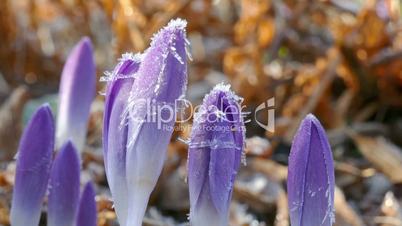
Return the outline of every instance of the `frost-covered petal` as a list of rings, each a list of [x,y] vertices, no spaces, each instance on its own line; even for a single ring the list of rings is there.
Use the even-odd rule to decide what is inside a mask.
[[[141,98],[154,98],[160,101],[165,101],[169,103],[172,103],[184,94],[187,86],[187,57],[185,47],[186,49],[186,33],[185,29],[187,22],[180,19],[177,19],[170,21],[168,25],[160,30],[153,38],[149,48],[144,52],[142,62],[138,74],[138,79],[133,84],[131,100],[135,101]]]
[[[127,200],[126,167],[126,151],[128,132],[128,124],[123,120],[132,84],[134,80],[134,75],[137,71],[140,64],[140,55],[125,54],[116,67],[108,80],[106,94],[103,133],[103,137],[104,159],[107,179],[112,195],[116,212],[120,222],[125,222],[127,213]]]
[[[10,221],[13,226],[23,226],[30,225],[34,226],[39,224],[40,215],[42,202],[47,188],[54,146],[54,125],[53,118],[50,107],[47,104],[40,107],[34,114],[25,129],[21,139],[18,152],[15,183],[12,200],[11,208]]]
[[[107,84],[105,99],[105,106],[103,122],[103,147],[105,160],[105,164],[107,164],[107,158],[109,146],[108,144],[109,140],[109,130],[114,128],[117,125],[115,124],[111,126],[110,122],[112,118],[119,118],[120,122],[124,115],[124,111],[126,110],[132,84],[133,84],[135,74],[138,70],[139,66],[141,62],[141,55],[139,54],[131,55],[133,54],[124,54],[115,68],[111,74],[106,78]],[[120,108],[119,112],[116,111],[115,108]],[[115,115],[111,115],[113,111]]]
[[[90,39],[85,37],[77,44],[71,52],[64,66],[60,82],[59,97],[59,108],[57,120],[57,146],[58,148],[68,140],[71,140],[80,152],[84,146],[86,138],[87,126],[91,104],[95,96],[96,82],[95,66],[92,52],[92,45]]]
[[[210,173],[210,186],[212,199],[216,207],[221,214],[227,214],[227,212],[231,196],[234,180],[241,161],[244,143],[244,138],[243,123],[239,104],[237,101],[237,97],[233,95],[227,86],[219,86],[215,89],[217,100],[216,100],[218,109],[224,114],[225,119],[215,124],[218,128],[223,128],[223,130],[219,130],[212,133],[212,140],[218,144],[211,147]]]
[[[241,114],[241,110],[239,102],[240,99],[230,91],[230,86],[219,84],[205,97],[200,110],[195,117],[191,137],[189,151],[188,176],[191,208],[190,215],[190,220],[191,224],[196,226],[205,224],[221,226],[227,225],[228,217],[228,211],[233,189],[233,185],[241,160],[244,147],[244,123]]]
[[[303,120],[299,129],[293,141],[289,161],[288,184],[288,198],[291,222],[292,226],[316,225],[331,226],[334,222],[334,169],[332,155],[329,143],[324,130],[320,123],[314,116],[310,114]]]
[[[96,226],[97,224],[97,209],[95,199],[95,193],[94,188],[91,182],[88,182],[85,187],[82,193],[80,200],[78,212],[77,217],[77,221],[76,225],[79,226]]]
[[[47,226],[70,226],[74,225],[79,201],[80,181],[80,164],[76,149],[72,143],[69,140],[61,149],[55,159],[52,167],[49,185],[48,208]]]
[[[142,61],[135,80],[132,87],[127,114],[129,129],[129,138],[126,162],[126,173],[129,192],[129,217],[127,220],[127,225],[140,225],[148,202],[148,198],[155,185],[158,178],[161,172],[166,154],[166,150],[173,131],[173,126],[175,122],[175,114],[173,104],[184,95],[187,84],[187,67],[185,45],[186,47],[185,21],[178,19],[172,21],[155,35],[150,46],[143,54]],[[161,112],[152,112],[151,106],[161,109]],[[156,115],[155,121],[151,118]]]
[[[203,190],[204,184],[209,182],[208,178],[209,170],[210,154],[211,150],[208,145],[200,145],[206,140],[210,140],[211,136],[202,129],[202,126],[193,126],[191,134],[191,142],[189,147],[188,158],[188,176],[190,204],[194,207],[200,198],[202,190]],[[191,217],[192,211],[190,211],[190,219]]]

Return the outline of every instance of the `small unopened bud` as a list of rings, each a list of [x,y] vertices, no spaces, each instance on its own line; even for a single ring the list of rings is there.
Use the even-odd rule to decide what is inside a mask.
[[[54,124],[52,114],[49,105],[43,105],[35,112],[25,129],[19,144],[19,149],[17,155],[17,160],[15,182],[12,199],[10,219],[12,226],[25,226],[30,225],[34,226],[39,224],[42,203],[47,189],[54,147]]]
[[[241,112],[240,102],[240,98],[233,93],[228,85],[219,84],[205,97],[201,107],[195,116],[191,136],[188,158],[188,177],[190,200],[190,223],[194,226],[203,226],[207,225],[216,226],[228,226],[228,221],[229,207],[232,195],[234,181],[242,159],[244,149],[245,133],[244,124]]]
[[[71,140],[73,144],[77,147],[78,152],[81,152],[85,144],[90,107],[95,96],[96,82],[95,66],[92,51],[92,46],[89,38],[83,38],[74,48],[71,52],[64,66],[60,82],[59,97],[59,106],[57,118],[57,130],[56,136],[57,140],[56,145],[59,149],[67,140]]]
[[[311,225],[332,226],[335,220],[334,211],[334,189],[335,185],[334,178],[334,168],[331,150],[327,137],[323,128],[317,118],[310,113],[302,122],[292,144],[289,161],[287,187],[288,191],[288,202],[291,224],[293,226],[304,226]]]

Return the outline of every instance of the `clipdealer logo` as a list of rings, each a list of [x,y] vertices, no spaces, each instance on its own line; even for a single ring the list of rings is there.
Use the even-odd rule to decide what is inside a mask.
[[[215,106],[211,105],[206,107],[201,105],[194,106],[191,102],[185,99],[176,100],[175,103],[161,103],[154,100],[146,99],[137,100],[133,105],[133,108],[127,112],[131,121],[139,122],[156,123],[159,129],[166,129],[171,130],[179,128],[172,128],[175,126],[174,122],[180,123],[180,125],[189,121],[198,114],[208,114],[204,119],[210,123],[221,121],[234,122],[229,119],[235,120],[238,116],[242,117],[245,125],[253,120],[249,116],[252,115],[254,121],[262,128],[271,133],[275,133],[275,98],[273,97],[258,105],[254,110],[253,116],[250,112],[245,112],[246,106],[239,102],[237,107],[231,106]],[[266,116],[268,118],[261,118]]]
[[[254,118],[256,122],[259,126],[263,128],[267,131],[273,133],[275,132],[275,98],[273,97],[264,102],[257,106],[257,107],[254,112]],[[263,112],[261,111],[267,111],[266,113],[267,117],[266,124],[265,123],[260,121],[258,115]]]

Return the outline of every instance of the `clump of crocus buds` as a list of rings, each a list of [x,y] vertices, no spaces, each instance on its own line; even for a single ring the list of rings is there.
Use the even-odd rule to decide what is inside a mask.
[[[215,226],[223,226],[228,225],[228,220],[229,206],[232,196],[234,180],[240,165],[244,149],[245,135],[244,123],[241,112],[240,102],[240,98],[231,91],[229,85],[218,84],[205,98],[202,105],[195,117],[189,145],[188,164],[188,176],[190,200],[190,221],[191,225],[198,226],[210,225]]]
[[[293,142],[289,159],[288,178],[287,184],[288,194],[288,204],[290,211],[291,226],[304,226],[311,225],[332,226],[335,220],[334,213],[334,168],[331,150],[329,143],[324,130],[317,118],[310,113],[302,122]]]
[[[53,155],[55,135],[53,117],[49,107],[46,103],[36,111],[25,129],[21,140],[17,158],[17,162],[15,184],[14,188],[10,220],[12,226],[38,225],[40,217],[42,203],[47,189],[49,189],[47,226],[69,226],[74,225],[79,222],[96,222],[96,210],[94,192],[92,187],[85,189],[82,196],[79,211],[78,210],[80,183],[80,164],[76,149],[73,144],[69,141],[62,147],[53,162]],[[88,226],[97,225],[96,224],[84,224]]]
[[[80,163],[77,150],[73,144],[78,145],[81,149],[85,142],[87,122],[89,114],[89,109],[95,93],[95,69],[93,61],[91,44],[89,38],[84,38],[77,45],[71,53],[64,67],[60,87],[60,99],[57,132],[57,142],[59,146],[64,143],[52,166],[55,136],[54,122],[50,107],[46,104],[40,107],[35,113],[25,129],[21,139],[17,159],[16,176],[12,204],[10,221],[12,226],[38,225],[40,217],[42,203],[48,188],[49,191],[47,225],[63,226],[80,225],[85,225],[89,226],[96,225],[96,210],[93,187],[86,188],[81,199],[85,201],[79,204],[80,178]],[[77,211],[80,205],[80,212]]]
[[[103,144],[105,169],[118,219],[123,226],[141,226],[150,195],[155,186],[162,169],[177,113],[173,111],[175,102],[183,97],[187,86],[186,22],[179,19],[172,21],[155,35],[149,48],[142,54],[124,54],[115,69],[104,78],[107,82],[103,127]],[[80,165],[79,151],[84,145],[86,133],[86,125],[95,87],[95,72],[90,41],[85,38],[73,50],[64,68],[60,88],[60,102],[57,132],[58,145],[60,149],[53,162],[55,134],[53,117],[50,109],[46,104],[37,110],[28,124],[21,139],[18,153],[15,184],[10,218],[12,226],[38,225],[43,201],[47,187],[49,188],[47,226],[95,226],[97,217],[94,187],[89,181],[86,185],[80,198]],[[189,142],[188,163],[188,176],[190,203],[190,223],[194,226],[226,226],[229,221],[229,209],[235,179],[243,158],[245,139],[245,130],[240,98],[231,91],[229,85],[219,84],[205,97],[201,106],[195,116]],[[289,160],[288,187],[290,216],[292,226],[331,226],[334,221],[334,169],[331,151],[325,132],[320,123],[313,115],[308,115],[303,121],[293,141]],[[151,107],[160,111],[154,112],[148,107]]]
[[[89,181],[84,189],[80,199],[80,162],[77,150],[71,141],[67,141],[62,147],[57,155],[53,163],[49,183],[48,207],[47,222],[47,226],[96,226],[97,216],[95,198],[95,192],[92,185]]]
[[[80,162],[77,150],[71,141],[67,141],[62,147],[54,160],[50,176],[48,201],[47,224],[49,226],[70,226],[74,225],[79,226],[96,226],[96,220],[97,216],[96,211],[95,192],[91,182],[88,182],[85,187],[80,198]]]

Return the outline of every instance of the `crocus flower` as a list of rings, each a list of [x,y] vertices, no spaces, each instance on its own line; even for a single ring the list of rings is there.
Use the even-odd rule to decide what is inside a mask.
[[[130,91],[134,80],[134,75],[138,70],[140,63],[141,56],[138,54],[134,55],[130,54],[124,54],[120,61],[113,71],[105,80],[108,81],[106,91],[106,95],[104,115],[103,138],[104,161],[108,183],[114,200],[114,207],[120,222],[126,222],[128,204],[127,203],[127,195],[128,197],[126,178],[126,149],[128,137],[128,126],[126,122],[122,120],[127,107],[128,99],[130,95]]]
[[[289,161],[287,188],[288,190],[288,203],[290,211],[291,226],[311,226],[315,225],[326,226],[331,226],[334,222],[334,168],[331,150],[329,143],[324,130],[317,118],[310,113],[302,122],[300,127],[293,141]]]
[[[146,103],[156,106],[172,107],[175,101],[183,96],[186,88],[187,78],[186,51],[185,22],[181,20],[173,20],[154,37],[150,47],[141,55],[125,54],[114,70],[105,80],[107,80],[103,136],[104,158],[107,177],[113,198],[117,215],[121,224],[130,226],[140,225],[151,193],[161,172],[165,156],[166,149],[170,139],[175,117],[166,118],[166,111],[158,115],[163,122],[164,128],[159,120],[150,120],[153,114]]]
[[[77,222],[76,226],[96,226],[97,224],[97,211],[95,199],[95,192],[93,186],[91,182],[88,182],[85,187],[81,196],[78,212],[77,218]]]
[[[30,225],[34,226],[39,224],[42,203],[47,189],[54,146],[54,125],[52,113],[47,104],[40,107],[34,114],[25,129],[20,142],[17,159],[15,183],[12,200],[10,221],[12,226],[23,226]]]
[[[61,149],[57,155],[52,166],[49,185],[48,208],[47,226],[73,226],[75,223],[77,208],[78,208],[80,188],[80,164],[76,149],[72,143],[69,140]]]
[[[126,156],[125,160],[128,203],[127,226],[140,226],[148,203],[149,197],[155,186],[162,169],[166,154],[166,150],[172,134],[175,121],[174,105],[176,100],[180,99],[184,94],[187,85],[186,38],[186,31],[185,33],[186,22],[180,19],[170,21],[167,26],[163,28],[154,36],[149,48],[143,53],[141,63],[133,83],[127,108],[126,115],[128,127],[128,134]],[[115,136],[109,133],[108,137]]]
[[[188,177],[190,201],[190,224],[194,226],[227,226],[229,205],[231,200],[234,180],[241,162],[244,148],[245,132],[243,119],[241,113],[240,102],[240,98],[230,91],[230,86],[219,84],[204,99],[200,110],[196,113],[190,139],[188,159]]]
[[[57,140],[56,145],[58,148],[68,140],[72,141],[80,152],[84,146],[86,137],[90,106],[95,96],[96,80],[95,67],[92,52],[92,46],[89,38],[83,38],[74,48],[68,57],[67,61],[64,66],[61,79],[59,91],[59,108],[57,120],[57,130],[56,136]]]

